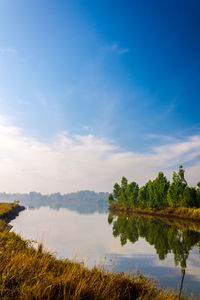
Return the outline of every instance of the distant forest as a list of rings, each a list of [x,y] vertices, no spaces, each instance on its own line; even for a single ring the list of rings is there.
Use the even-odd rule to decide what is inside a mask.
[[[139,185],[134,181],[128,184],[128,180],[123,176],[121,181],[121,185],[115,182],[114,186],[113,193],[109,195],[108,199],[110,204],[114,203],[118,203],[135,207],[151,209],[163,209],[167,207],[193,207],[200,208],[200,182],[197,183],[197,187],[189,187],[185,179],[183,167],[180,165],[177,174],[174,170],[172,178],[172,182],[168,181],[163,172],[159,172],[157,177],[153,181],[149,180],[145,185],[139,188]]]
[[[54,209],[66,208],[70,210],[76,211],[80,213],[92,213],[96,212],[101,213],[107,212],[108,206],[108,197],[109,193],[105,193],[103,192],[97,193],[93,191],[84,190],[77,192],[73,193],[65,194],[56,193],[48,195],[44,195],[40,193],[34,192],[27,193],[22,194],[18,193],[12,194],[4,193],[0,193],[0,202],[9,202],[20,201],[20,204],[24,205],[30,208],[38,208],[42,206],[48,206]]]

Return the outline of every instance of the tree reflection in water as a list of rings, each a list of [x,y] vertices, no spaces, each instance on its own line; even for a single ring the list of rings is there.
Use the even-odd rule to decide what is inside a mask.
[[[112,225],[112,231],[114,238],[119,237],[122,247],[129,241],[133,244],[141,237],[145,239],[150,245],[153,245],[160,260],[164,260],[167,256],[168,253],[173,253],[174,257],[174,262],[175,266],[180,266],[182,274],[182,280],[180,286],[180,294],[181,292],[186,268],[186,264],[190,251],[194,245],[197,245],[200,240],[200,232],[195,231],[179,227],[179,226],[172,225],[153,218],[149,218],[124,216],[114,216],[109,213],[108,219],[108,223]]]

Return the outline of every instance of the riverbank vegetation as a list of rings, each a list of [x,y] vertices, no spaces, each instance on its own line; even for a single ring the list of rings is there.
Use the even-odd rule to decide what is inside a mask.
[[[134,210],[135,211],[147,213],[150,211],[152,214],[158,212],[161,214],[167,215],[182,216],[186,218],[200,219],[200,182],[197,183],[197,187],[189,187],[185,179],[183,167],[179,166],[178,172],[173,172],[172,180],[171,184],[162,172],[159,172],[157,177],[153,181],[149,180],[145,185],[139,188],[139,185],[134,181],[128,184],[128,180],[122,176],[121,185],[115,182],[113,192],[108,198],[111,210],[120,210],[130,212]]]
[[[22,240],[20,236],[14,233],[9,231],[4,221],[0,220],[0,299],[30,299],[99,299],[172,299],[179,299],[179,296],[169,291],[165,291],[160,288],[156,287],[155,283],[140,274],[129,274],[119,273],[121,274],[107,272],[102,268],[95,267],[91,270],[87,269],[84,265],[67,259],[63,260],[56,259],[55,256],[44,250],[41,244],[36,249],[30,241]]]
[[[135,218],[141,217],[144,219],[150,219],[160,221],[169,225],[174,226],[178,226],[181,230],[185,231],[186,230],[190,230],[198,232],[200,232],[200,223],[198,220],[194,222],[193,219],[187,217],[185,218],[184,219],[182,215],[179,219],[178,215],[176,216],[171,215],[171,210],[170,208],[170,213],[169,215],[163,214],[159,214],[157,211],[155,214],[150,212],[147,209],[147,213],[144,213],[142,209],[140,214],[140,210],[135,210],[134,208],[127,213],[127,209],[123,210],[119,210],[118,204],[117,206],[117,210],[113,212],[113,211],[109,213],[108,221],[111,219],[118,217],[122,217],[123,216],[128,218],[137,217]],[[167,208],[164,212],[168,211],[168,209]],[[161,212],[163,211],[158,211]]]
[[[139,215],[159,217],[161,218],[178,219],[188,221],[194,221],[200,223],[200,209],[198,208],[178,207],[167,207],[163,209],[159,210],[155,208],[153,209],[146,208],[136,207],[115,202],[112,202],[109,207],[110,212],[117,215],[121,213],[128,215],[138,214]]]

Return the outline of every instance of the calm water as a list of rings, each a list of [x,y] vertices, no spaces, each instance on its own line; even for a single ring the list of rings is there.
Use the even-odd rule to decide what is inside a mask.
[[[133,272],[137,270],[146,275],[150,275],[158,279],[161,285],[165,287],[169,287],[178,290],[183,278],[183,293],[192,291],[196,296],[200,296],[200,256],[199,252],[200,240],[200,233],[195,231],[180,229],[183,227],[172,226],[162,222],[151,219],[120,217],[112,217],[105,213],[82,214],[63,208],[57,210],[47,207],[40,207],[40,208],[23,211],[16,219],[11,222],[14,231],[21,234],[24,238],[29,239],[36,240],[43,243],[47,249],[56,254],[57,257],[75,259],[78,261],[84,261],[87,266],[91,267],[95,264],[104,264],[106,269],[118,271],[125,271]]]

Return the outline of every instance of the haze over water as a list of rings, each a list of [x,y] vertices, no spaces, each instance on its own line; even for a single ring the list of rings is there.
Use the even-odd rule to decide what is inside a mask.
[[[115,217],[114,220],[106,213],[81,214],[65,208],[61,208],[57,210],[47,207],[41,207],[36,209],[29,209],[21,212],[19,216],[11,222],[14,231],[21,234],[24,239],[31,239],[43,243],[46,249],[50,250],[59,258],[65,258],[74,259],[78,261],[84,261],[86,265],[90,267],[100,264],[104,264],[106,269],[111,270],[128,272],[134,272],[138,270],[143,274],[152,276],[159,281],[162,286],[173,288],[179,291],[183,274],[183,269],[185,269],[185,274],[183,284],[183,292],[194,292],[196,296],[200,294],[199,290],[200,278],[200,260],[199,249],[200,233],[192,231],[183,231],[176,227],[152,220],[150,224],[148,219],[138,218]],[[169,253],[162,258],[164,252],[169,251],[169,247],[172,247],[175,253]],[[150,228],[152,237],[143,228]],[[174,260],[175,254],[178,265],[176,268]],[[165,234],[169,233],[168,239],[165,240]],[[139,237],[142,231],[143,238]],[[147,240],[151,239],[151,245]]]

